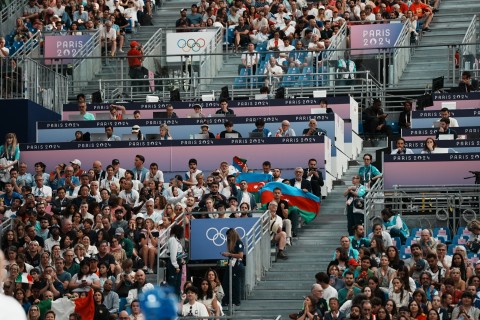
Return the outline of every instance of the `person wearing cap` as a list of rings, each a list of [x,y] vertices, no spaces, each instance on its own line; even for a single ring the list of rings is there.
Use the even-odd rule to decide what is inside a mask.
[[[139,125],[134,125],[133,127],[132,125],[131,132],[132,134],[136,134],[137,135],[137,139],[140,140],[145,140],[145,136],[141,133],[141,129]]]
[[[134,244],[132,240],[127,237],[125,237],[125,230],[122,228],[116,228],[115,231],[115,239],[116,237],[119,243],[119,244],[125,251],[127,258],[133,258],[134,252]]]
[[[85,173],[85,171],[81,169],[81,165],[82,165],[81,161],[79,159],[75,159],[71,161],[70,162],[71,166],[72,166],[74,171],[73,172],[73,176],[75,176],[79,178],[81,177],[81,175]],[[63,165],[64,167],[66,166],[64,165]]]
[[[197,4],[192,4],[191,7],[191,13],[186,16],[189,21],[190,19],[190,23],[189,26],[192,27],[200,27],[200,25],[203,19],[202,15],[199,13],[198,12],[198,8]]]
[[[242,136],[238,131],[234,130],[233,131],[233,126],[234,126],[233,122],[229,120],[230,121],[225,122],[224,124],[225,130],[220,133],[220,138],[225,138],[226,136],[226,134],[237,134],[238,136],[238,138],[242,138]]]
[[[54,245],[60,245],[61,238],[60,235],[60,226],[56,224],[53,224],[49,229],[50,237],[45,240],[44,245],[44,249],[49,252],[51,252]]]
[[[201,130],[200,134],[207,134],[210,139],[215,139],[215,137],[214,133],[213,133],[209,131],[209,127],[208,123],[205,123],[200,126]]]
[[[194,112],[187,115],[188,118],[203,118],[206,116],[201,112],[202,110],[202,106],[199,104],[194,104],[193,106]]]
[[[127,59],[129,67],[129,75],[131,79],[143,79],[142,63],[143,59],[144,61],[143,54],[143,47],[136,41],[131,41],[130,46],[131,49],[127,52]],[[135,91],[139,90],[138,86],[142,83],[138,81],[132,81],[133,90]]]
[[[186,8],[182,8],[181,10],[180,8],[180,13],[181,17],[178,19],[177,19],[175,24],[177,29],[180,27],[185,26],[183,25],[189,26],[191,25],[191,21],[188,19],[187,14],[187,10]]]

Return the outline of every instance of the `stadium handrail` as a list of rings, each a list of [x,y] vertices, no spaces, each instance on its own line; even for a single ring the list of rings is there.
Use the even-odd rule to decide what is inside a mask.
[[[268,212],[261,210],[254,210],[250,213],[256,213],[256,216],[260,218],[247,233],[244,240],[245,248],[248,255],[248,263],[246,264],[245,275],[245,292],[247,296],[253,289],[255,285],[259,282],[271,265],[270,252],[271,245],[269,231],[270,222]],[[187,225],[185,212],[175,218],[175,220],[171,225],[160,233],[159,239],[168,239],[171,228],[175,225]],[[160,259],[167,258],[166,253],[166,242],[158,246],[158,256]],[[157,272],[157,283],[161,283],[163,281],[164,273],[162,267],[158,263]],[[192,212],[192,214],[218,214],[218,212]]]
[[[468,55],[476,55],[476,47],[477,47],[476,43],[477,35],[479,31],[479,25],[478,27],[479,20],[479,16],[475,14],[472,19],[468,27],[464,37],[462,41],[461,49],[461,57],[465,57]],[[461,74],[456,72],[455,68],[451,68],[453,69],[453,80],[454,84],[457,76],[461,79]],[[474,68],[473,64],[472,66],[467,66],[463,63],[460,67],[461,70],[470,70]]]
[[[98,71],[100,71],[102,64],[100,38],[101,29],[99,29],[94,33],[93,33],[91,38],[86,42],[82,48],[73,55],[74,60],[73,65],[73,79],[72,83],[85,83],[94,79]],[[96,59],[86,59],[89,57],[99,57]],[[80,92],[82,88],[73,88]]]
[[[34,58],[40,56],[40,43],[42,39],[42,35],[41,31],[38,31],[22,45],[11,55],[10,56],[11,58],[28,57]]]
[[[410,29],[408,24],[404,22],[403,27],[397,40],[394,45],[392,64],[393,68],[392,72],[390,74],[390,86],[393,86],[398,83],[405,69],[409,62],[411,57],[412,49],[407,47],[410,43]]]

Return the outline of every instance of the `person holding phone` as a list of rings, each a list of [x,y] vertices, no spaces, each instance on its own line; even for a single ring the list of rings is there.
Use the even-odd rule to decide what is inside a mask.
[[[154,221],[150,218],[145,218],[145,229],[141,231],[146,237],[141,239],[141,253],[142,257],[145,262],[144,271],[150,274],[154,273],[153,269],[155,261],[157,254],[159,231],[155,227]]]
[[[229,264],[232,265],[232,303],[239,307],[241,303],[242,291],[244,287],[245,269],[244,245],[238,233],[234,228],[231,228],[226,231],[227,243],[227,251],[220,254],[223,256],[229,258]],[[226,289],[222,305],[227,305],[229,302],[229,278],[228,271],[224,274],[222,287]]]
[[[388,114],[384,113],[381,107],[381,101],[378,99],[374,99],[371,107],[365,109],[363,113],[363,120],[364,122],[363,127],[368,139],[377,138],[379,134],[385,134],[390,142],[391,141],[392,135],[392,131],[391,127],[387,123],[386,119],[388,116]]]

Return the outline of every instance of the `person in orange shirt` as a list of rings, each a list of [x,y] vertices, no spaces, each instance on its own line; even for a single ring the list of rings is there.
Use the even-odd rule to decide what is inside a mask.
[[[432,30],[428,27],[430,23],[433,18],[433,13],[431,8],[427,5],[423,3],[419,0],[413,0],[415,1],[411,4],[409,9],[412,11],[417,18],[418,22],[419,22],[423,23],[423,27],[422,30],[425,31],[430,31]]]

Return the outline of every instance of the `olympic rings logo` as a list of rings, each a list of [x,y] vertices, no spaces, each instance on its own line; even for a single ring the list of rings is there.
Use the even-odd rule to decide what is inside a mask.
[[[202,38],[198,38],[197,40],[191,38],[187,40],[183,39],[179,39],[177,42],[177,46],[185,52],[191,52],[189,51],[197,52],[206,45],[206,41]]]
[[[226,242],[227,240],[226,235],[226,231],[231,228],[227,227],[223,227],[223,228],[219,230],[214,227],[212,227],[206,230],[206,238],[211,241],[215,246],[219,247],[223,246]],[[240,227],[236,227],[235,229],[239,234],[240,238],[242,239],[245,237],[246,233],[244,228]]]

